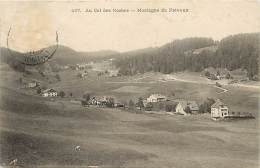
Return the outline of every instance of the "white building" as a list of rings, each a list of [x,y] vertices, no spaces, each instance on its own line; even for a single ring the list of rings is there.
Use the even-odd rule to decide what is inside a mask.
[[[151,96],[147,98],[147,103],[150,102],[160,102],[168,100],[167,99],[167,97],[163,95],[159,94],[151,94],[153,95],[149,95]]]
[[[27,88],[33,88],[37,86],[37,82],[33,81],[35,82],[31,82],[25,83],[24,87]]]
[[[217,100],[211,107],[211,118],[215,119],[220,118],[225,118],[225,117],[229,116],[229,110],[227,106],[228,105],[226,105],[218,99]]]
[[[53,89],[47,89],[43,91],[42,92],[42,96],[45,97],[54,97],[58,96],[58,92]]]
[[[90,68],[90,65],[86,63],[81,63],[83,64],[76,64],[76,70],[80,70],[87,69],[89,66]]]
[[[175,109],[176,113],[184,115],[193,114],[199,113],[198,112],[199,108],[198,104],[194,101],[190,101],[182,100],[177,102],[179,103],[177,104]]]
[[[110,77],[114,77],[118,76],[118,72],[120,71],[117,70],[111,70],[110,69],[109,74]]]
[[[222,102],[218,99],[211,107],[211,118],[215,120],[219,119],[230,118],[254,118],[254,116],[249,112],[233,111],[229,110],[229,108]]]
[[[80,78],[85,78],[89,75],[88,74],[85,70],[85,72],[83,72],[79,74]]]

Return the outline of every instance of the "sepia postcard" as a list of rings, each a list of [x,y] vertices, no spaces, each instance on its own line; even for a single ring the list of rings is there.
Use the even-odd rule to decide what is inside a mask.
[[[0,168],[209,168],[260,168],[259,148],[260,78],[259,74],[260,48],[260,0],[254,0],[84,0],[0,0]]]

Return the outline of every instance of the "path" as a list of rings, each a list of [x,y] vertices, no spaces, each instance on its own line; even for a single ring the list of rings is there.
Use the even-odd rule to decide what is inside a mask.
[[[224,88],[216,86],[214,86],[214,87],[219,89],[223,91],[218,93],[218,94],[222,94],[223,93],[228,92],[228,90]]]

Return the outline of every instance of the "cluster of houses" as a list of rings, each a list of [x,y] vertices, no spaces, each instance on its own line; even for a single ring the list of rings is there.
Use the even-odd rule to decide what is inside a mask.
[[[22,88],[29,89],[33,89],[37,88],[40,89],[40,95],[43,97],[56,97],[58,96],[58,92],[55,90],[51,88],[49,89],[41,90],[40,86],[40,82],[34,81],[35,80],[31,81],[25,81],[25,79],[21,79],[22,84]]]
[[[143,100],[144,109],[148,110],[144,107],[147,107],[152,104],[152,107],[148,109],[150,111],[155,110],[153,111],[158,111],[159,110],[155,108],[158,104],[158,103],[162,104],[166,106],[171,105],[170,113],[171,112],[175,113],[173,114],[187,115],[198,114],[199,112],[199,106],[196,101],[184,100],[175,100],[171,101],[165,96],[161,94],[151,94],[147,99]],[[229,110],[228,106],[219,99],[217,99],[214,104],[211,105],[211,117],[213,120],[217,120],[229,118],[253,118],[252,114],[249,112],[236,112]],[[108,96],[97,96],[90,98],[90,99],[87,103],[87,105],[94,105],[100,107],[125,107],[126,105],[114,97]],[[56,90],[52,89],[46,89],[41,92],[42,97],[56,97],[58,96],[58,92]],[[136,107],[138,107],[137,104]]]
[[[112,107],[125,107],[125,104],[124,104],[114,97],[104,96],[100,96],[102,97],[94,96],[96,97],[92,97],[89,101],[88,104],[91,105],[95,105],[101,107],[107,106]]]
[[[145,100],[144,101],[144,106],[148,106],[149,102],[151,105],[151,103],[155,105],[156,107],[156,103],[163,102],[165,102],[166,106],[170,104],[174,108],[170,109],[173,113],[178,114],[185,115],[198,114],[199,112],[199,106],[196,101],[182,100],[174,100],[172,101],[168,100],[166,96],[159,94],[153,94]],[[228,106],[219,99],[217,99],[213,105],[212,103],[210,110],[211,114],[211,118],[214,120],[219,120],[229,118],[253,118],[253,115],[249,112],[237,112],[229,110]],[[152,111],[152,108],[148,109]],[[170,103],[166,103],[168,102],[170,102]]]
[[[230,79],[234,78],[232,77],[227,69],[221,70],[217,70],[213,68],[208,68],[204,70],[205,74],[205,75],[208,79],[213,80],[229,79]]]
[[[199,106],[196,101],[184,100],[169,100],[166,95],[158,94],[152,94],[142,102],[143,104],[143,108],[148,111],[159,111],[163,109],[165,109],[165,111],[171,112],[177,114],[185,115],[198,114],[199,112]],[[212,104],[210,109],[211,115],[212,120],[216,120],[228,118],[253,118],[252,114],[249,112],[231,111],[228,106],[219,99],[217,99],[214,104]],[[100,96],[102,97],[95,96],[97,97],[92,97],[87,103],[87,105],[95,105],[101,107],[125,107],[126,105],[114,97],[108,96]],[[42,97],[56,97],[58,96],[58,92],[51,88],[50,89],[42,90],[40,94],[41,94]],[[30,81],[32,82],[28,82],[24,83],[24,88],[34,88],[40,85],[35,81]],[[139,106],[136,102],[136,107],[140,109],[141,109],[140,104]],[[169,108],[167,109],[166,107],[170,107],[170,110]],[[162,105],[163,107],[158,107]]]
[[[148,103],[149,101],[150,103],[155,102],[160,102],[167,101],[167,97],[163,95],[159,94],[153,94],[149,96],[146,100],[147,101],[143,101]]]
[[[80,70],[89,69],[91,66],[91,64],[87,63],[83,63],[81,64],[76,64],[75,69],[76,70]]]
[[[143,101],[144,103],[144,107],[146,107],[148,106],[152,108],[149,108],[150,111],[155,110],[155,111],[159,109],[155,108],[157,107],[158,103],[160,103],[159,106],[162,105],[164,107],[160,107],[158,108],[163,108],[165,107],[165,110],[168,110],[166,109],[167,107],[165,106],[168,106],[171,108],[167,111],[173,112],[177,114],[185,115],[194,114],[198,113],[199,109],[199,108],[198,104],[194,101],[182,100],[174,100],[172,101],[168,99],[165,95],[159,94],[151,94],[147,99]]]

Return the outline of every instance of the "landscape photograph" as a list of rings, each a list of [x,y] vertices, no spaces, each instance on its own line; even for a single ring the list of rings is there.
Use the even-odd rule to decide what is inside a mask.
[[[256,168],[260,167],[259,146],[260,78],[259,74],[260,38],[260,8],[259,1],[236,0],[196,1],[138,1],[112,0],[96,1],[0,1],[0,63],[0,168],[163,168]]]

